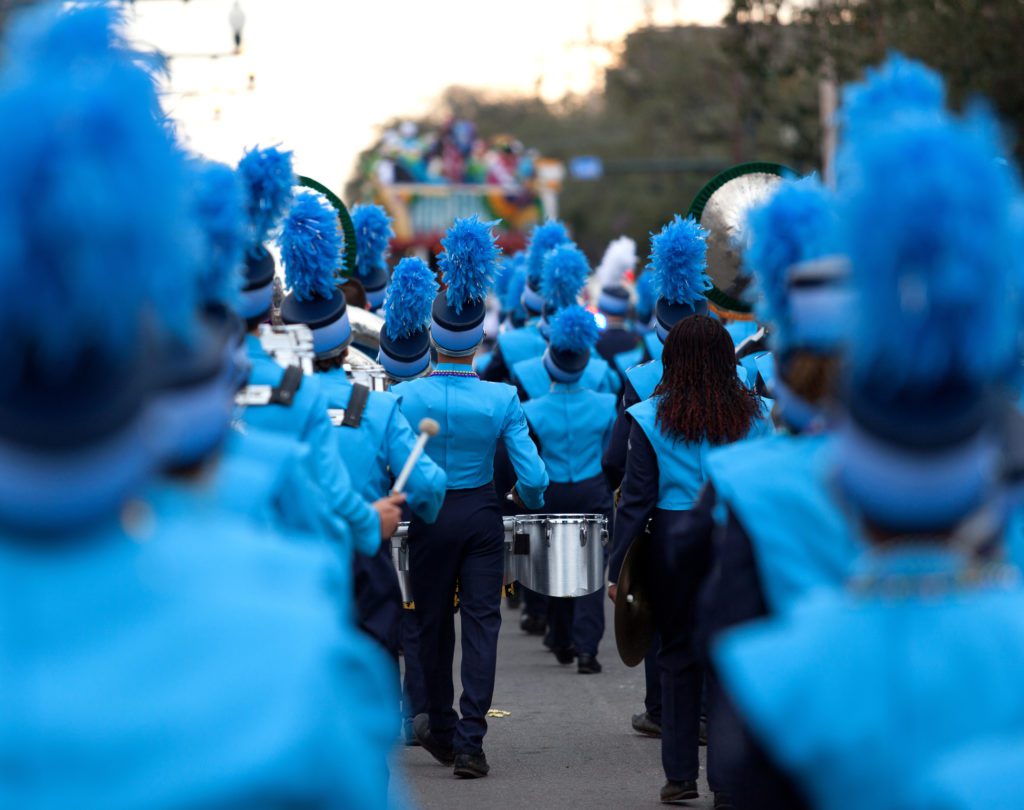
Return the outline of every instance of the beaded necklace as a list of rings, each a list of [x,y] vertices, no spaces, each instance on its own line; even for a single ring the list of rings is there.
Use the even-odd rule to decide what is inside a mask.
[[[475,371],[465,371],[445,370],[443,371],[435,370],[428,376],[435,377],[450,377],[473,378],[480,379]]]

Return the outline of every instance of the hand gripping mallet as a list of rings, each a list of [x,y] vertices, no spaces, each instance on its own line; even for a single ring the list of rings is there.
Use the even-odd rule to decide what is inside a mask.
[[[420,432],[415,444],[397,479],[391,492],[392,495],[397,495],[402,493],[406,484],[419,457],[422,453],[428,440],[439,433],[440,427],[436,420],[429,418],[423,418],[418,425]]]

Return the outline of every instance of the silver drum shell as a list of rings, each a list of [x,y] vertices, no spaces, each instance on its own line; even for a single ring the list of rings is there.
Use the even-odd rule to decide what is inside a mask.
[[[547,514],[516,516],[513,555],[513,568],[517,580],[524,586],[538,593],[553,597],[579,597],[598,591],[604,583],[604,546],[607,541],[607,519],[602,515]]]

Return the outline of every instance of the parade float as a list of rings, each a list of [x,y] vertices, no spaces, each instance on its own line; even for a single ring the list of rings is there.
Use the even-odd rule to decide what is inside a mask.
[[[558,214],[558,196],[565,169],[561,162],[546,158],[508,134],[483,139],[472,122],[455,118],[434,131],[409,122],[384,132],[379,142],[365,155],[360,170],[360,195],[382,205],[392,217],[394,230],[393,256],[419,249],[435,253],[440,249],[440,237],[455,218],[477,215],[486,220],[498,220],[499,241],[506,252],[521,249],[532,226]]]

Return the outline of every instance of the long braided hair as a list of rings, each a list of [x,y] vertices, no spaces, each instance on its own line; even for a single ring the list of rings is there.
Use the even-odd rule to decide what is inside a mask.
[[[672,328],[665,342],[662,360],[664,369],[662,378],[654,393],[659,399],[657,405],[657,424],[668,436],[696,443],[705,439],[713,445],[726,444],[744,438],[750,431],[754,422],[762,414],[762,403],[756,393],[745,385],[737,376],[734,344],[729,334],[719,322],[707,316],[697,315],[682,319]]]

